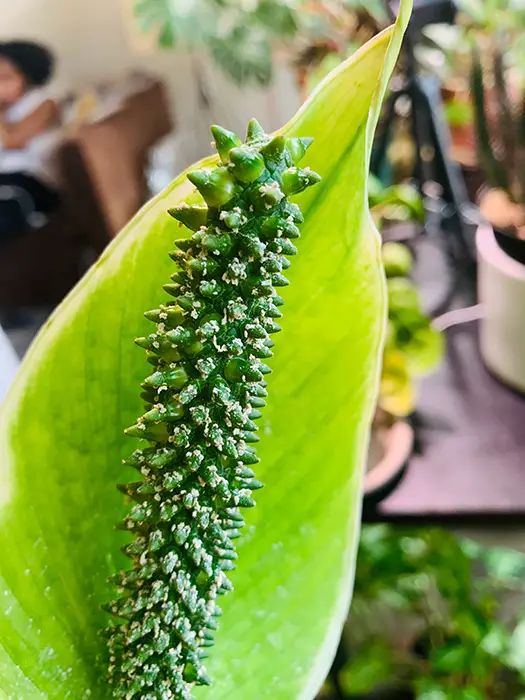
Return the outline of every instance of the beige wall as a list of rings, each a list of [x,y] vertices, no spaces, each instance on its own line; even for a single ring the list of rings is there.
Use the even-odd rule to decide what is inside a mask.
[[[45,42],[56,52],[58,65],[56,83],[59,89],[82,89],[96,80],[118,78],[134,67],[152,71],[163,77],[169,89],[181,136],[183,166],[210,151],[208,124],[215,121],[234,129],[243,129],[249,117],[256,116],[268,130],[274,129],[286,121],[299,105],[291,73],[284,67],[277,71],[276,85],[270,90],[247,89],[239,90],[218,73],[204,56],[193,58],[179,52],[161,52],[148,50],[148,42],[137,38],[133,31],[133,21],[126,12],[134,0],[3,0],[0,38],[30,38]],[[199,104],[194,73],[196,63],[205,76],[212,102],[210,112],[204,113]]]

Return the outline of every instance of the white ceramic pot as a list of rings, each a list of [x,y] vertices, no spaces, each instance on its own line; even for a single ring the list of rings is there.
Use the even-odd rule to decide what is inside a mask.
[[[492,228],[485,224],[478,228],[476,240],[478,263],[478,299],[482,307],[482,317],[480,323],[480,344],[482,357],[488,369],[506,384],[521,392],[525,392],[525,265],[515,260],[502,250],[498,244]]]

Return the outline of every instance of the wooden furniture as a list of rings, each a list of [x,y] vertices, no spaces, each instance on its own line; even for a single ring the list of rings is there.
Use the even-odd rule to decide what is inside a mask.
[[[61,210],[52,217],[46,226],[21,237],[11,245],[0,249],[0,313],[29,306],[52,306],[59,302],[81,276],[94,255],[98,255],[148,198],[145,174],[148,153],[153,145],[171,131],[172,125],[164,89],[161,83],[152,81],[150,85],[127,99],[118,111],[99,122],[82,126],[62,144],[57,154],[63,187],[63,201]]]

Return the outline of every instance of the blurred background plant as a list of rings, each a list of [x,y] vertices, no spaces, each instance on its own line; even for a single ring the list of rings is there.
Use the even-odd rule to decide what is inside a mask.
[[[413,698],[420,700],[522,700],[525,696],[525,621],[522,610],[525,568],[525,556],[511,549],[485,547],[442,529],[410,529],[381,524],[362,527],[352,607],[344,632],[338,658],[320,698],[395,700]]]
[[[420,295],[416,286],[409,276],[412,266],[412,254],[407,246],[397,242],[386,242],[383,246],[383,259],[387,278],[388,300],[388,323],[385,344],[378,407],[387,415],[382,418],[388,421],[410,415],[415,410],[418,379],[434,371],[444,357],[444,335],[433,329],[430,318],[423,310]]]
[[[519,238],[525,239],[525,97],[523,73],[523,39],[517,34],[514,25],[510,29],[504,22],[491,36],[475,37],[472,41],[472,53],[470,87],[473,100],[478,160],[483,173],[486,186],[485,191],[480,194],[480,207],[483,214],[493,225],[496,230],[514,234]],[[524,13],[512,12],[509,18],[502,14],[504,19],[515,19],[523,34]],[[516,41],[517,51],[507,52],[507,47]]]
[[[145,32],[156,32],[159,45],[165,49],[178,48],[193,51],[204,48],[208,50],[217,65],[238,85],[253,82],[266,86],[271,81],[273,65],[272,43],[281,39],[288,39],[294,36],[298,29],[298,20],[294,2],[287,0],[197,0],[191,2],[175,2],[171,0],[136,0],[135,15],[141,29]]]
[[[295,57],[293,61],[296,68],[299,88],[304,99],[315,88],[328,73],[389,23],[386,10],[381,0],[372,0],[368,3],[357,0],[304,0],[297,9],[302,31],[295,41]]]
[[[410,279],[413,263],[413,256],[409,247],[397,241],[386,241],[382,248],[383,259],[387,280],[389,311],[376,423],[388,425],[396,419],[410,415],[415,409],[417,380],[435,370],[444,357],[444,336],[432,328],[430,319],[424,311],[416,285]],[[372,216],[381,233],[394,224],[414,224],[420,227],[424,224],[425,213],[422,197],[413,186],[405,182],[385,187],[377,177],[370,175],[368,184],[369,190],[369,204]]]
[[[455,25],[430,25],[423,30],[423,40],[415,51],[419,64],[426,70],[438,76],[441,82],[447,120],[451,129],[453,157],[465,166],[482,168],[482,178],[493,177],[494,161],[490,154],[489,140],[493,147],[496,161],[505,161],[505,138],[510,138],[511,127],[508,112],[521,112],[521,99],[525,78],[525,6],[509,0],[492,0],[486,3],[475,0],[458,0],[456,4],[459,10]],[[482,105],[487,122],[493,125],[493,133],[483,133],[480,117]],[[481,139],[488,139],[485,145]]]

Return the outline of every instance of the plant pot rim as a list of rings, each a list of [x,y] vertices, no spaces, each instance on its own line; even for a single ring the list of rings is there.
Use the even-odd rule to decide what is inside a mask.
[[[525,264],[517,260],[504,251],[498,242],[492,225],[488,222],[484,222],[478,226],[476,234],[476,247],[479,255],[501,270],[506,275],[520,281],[525,280]],[[525,246],[525,241],[520,241]]]
[[[388,485],[395,481],[406,465],[414,447],[414,431],[409,422],[403,419],[397,419],[391,427],[374,429],[373,433],[377,438],[384,449],[384,453],[380,461],[376,463],[372,469],[366,473],[364,481],[364,497],[369,497],[383,490],[387,491]]]

